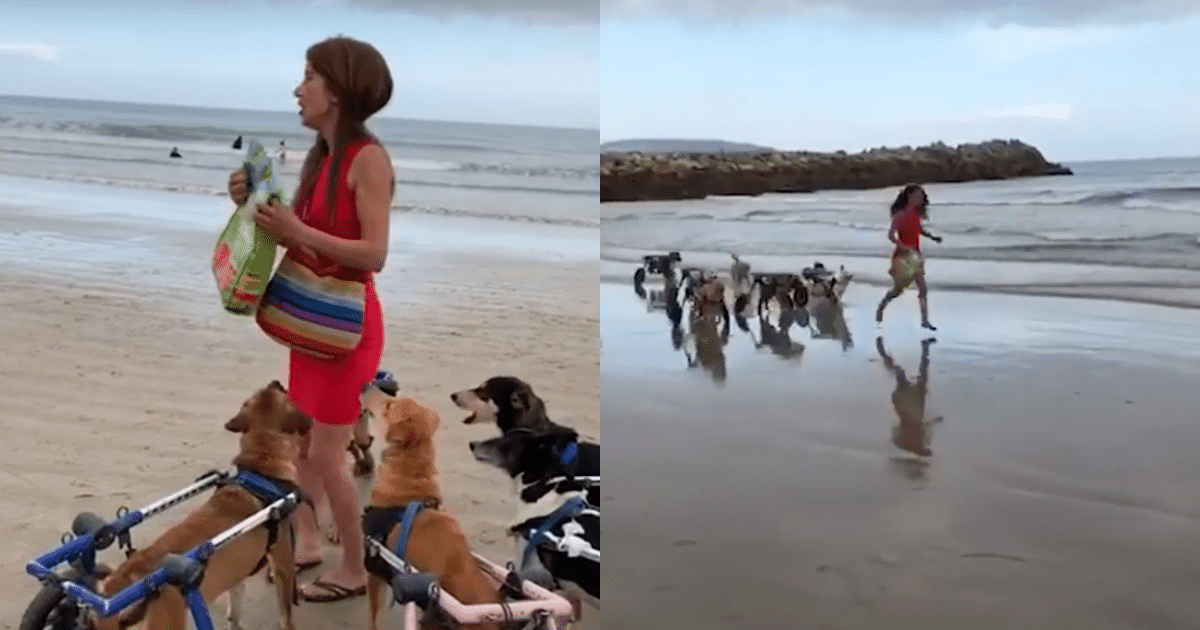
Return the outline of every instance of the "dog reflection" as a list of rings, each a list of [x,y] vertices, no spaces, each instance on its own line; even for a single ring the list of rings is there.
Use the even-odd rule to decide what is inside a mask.
[[[812,339],[833,339],[841,342],[843,350],[847,351],[853,347],[853,339],[845,318],[844,310],[840,300],[821,297],[812,299],[809,303],[808,310],[811,314],[814,325],[812,329]]]
[[[802,329],[808,326],[808,312],[804,309],[788,309],[780,312],[778,318],[778,327],[771,324],[769,313],[762,313],[758,315],[759,329],[759,339],[750,334],[757,350],[766,347],[774,354],[786,360],[799,359],[805,350],[805,345],[790,338],[790,330],[793,324],[798,328]]]
[[[688,362],[688,368],[701,367],[709,374],[714,383],[722,384],[726,381],[727,375],[724,348],[730,338],[730,318],[713,313],[700,311],[689,317],[691,349],[693,354],[685,344],[683,350]]]
[[[892,444],[909,453],[925,458],[933,455],[930,447],[932,426],[945,419],[941,416],[926,420],[926,401],[928,394],[929,366],[929,355],[930,345],[936,341],[932,338],[923,340],[921,358],[916,379],[911,381],[903,368],[897,365],[885,349],[882,337],[876,337],[876,348],[884,366],[895,380],[895,386],[891,398],[897,419],[892,431]]]

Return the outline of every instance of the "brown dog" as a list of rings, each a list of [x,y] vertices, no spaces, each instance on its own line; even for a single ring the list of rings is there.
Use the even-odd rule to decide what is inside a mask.
[[[411,501],[423,501],[427,506],[414,517],[404,559],[418,570],[436,574],[440,587],[466,605],[501,603],[498,590],[485,576],[473,556],[462,528],[450,514],[440,508],[441,495],[437,477],[433,436],[440,423],[438,412],[409,397],[399,397],[388,402],[376,425],[379,433],[385,436],[386,445],[381,455],[370,497],[370,509],[403,508]],[[376,630],[381,603],[380,597],[388,583],[373,573],[368,580],[369,628]],[[391,549],[395,549],[400,528],[397,522],[387,535],[386,544]],[[499,623],[487,623],[465,626],[478,630],[499,630]]]
[[[226,430],[240,434],[240,452],[232,461],[237,467],[274,480],[282,487],[295,484],[296,472],[293,461],[295,442],[291,435],[308,433],[313,421],[295,408],[281,383],[274,381],[252,395],[237,414],[224,425]],[[110,596],[156,570],[168,553],[183,554],[253,515],[265,507],[254,495],[234,482],[218,488],[208,501],[145,548],[134,553],[97,586],[101,595]],[[275,569],[279,610],[284,630],[294,630],[292,609],[295,599],[295,564],[290,524],[286,519],[274,526],[274,542],[268,525],[261,526],[228,543],[209,558],[200,590],[209,606],[221,594],[239,587],[246,578],[258,572],[268,558]],[[97,630],[115,630],[143,622],[148,630],[179,630],[187,626],[187,607],[178,588],[166,585],[159,593],[125,613],[91,621]]]

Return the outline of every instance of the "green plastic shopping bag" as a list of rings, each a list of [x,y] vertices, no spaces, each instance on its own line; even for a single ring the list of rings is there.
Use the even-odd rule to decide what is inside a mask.
[[[218,239],[212,258],[212,268],[224,309],[237,315],[254,315],[272,273],[276,255],[277,239],[256,224],[254,219],[257,203],[267,203],[274,199],[283,200],[284,196],[273,170],[271,160],[262,144],[255,140],[250,140],[247,147],[247,156],[243,165],[247,174],[248,200],[235,211]]]

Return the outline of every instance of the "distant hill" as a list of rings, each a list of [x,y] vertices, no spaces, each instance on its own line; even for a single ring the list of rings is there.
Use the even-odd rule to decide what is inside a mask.
[[[655,139],[629,139],[605,143],[600,146],[601,153],[612,152],[673,153],[754,153],[775,151],[772,148],[745,143],[738,143],[719,140]]]

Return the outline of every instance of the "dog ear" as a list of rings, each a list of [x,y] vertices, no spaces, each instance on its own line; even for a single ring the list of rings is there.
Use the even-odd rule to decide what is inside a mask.
[[[249,428],[249,423],[242,413],[238,414],[225,423],[224,428],[228,431],[238,433],[245,433]]]
[[[276,390],[280,392],[286,393],[286,389],[283,386],[279,380],[274,380],[268,385],[268,389],[272,389]]]
[[[286,415],[281,429],[286,433],[292,434],[307,435],[311,429],[313,422],[312,418],[298,409],[292,408]]]

